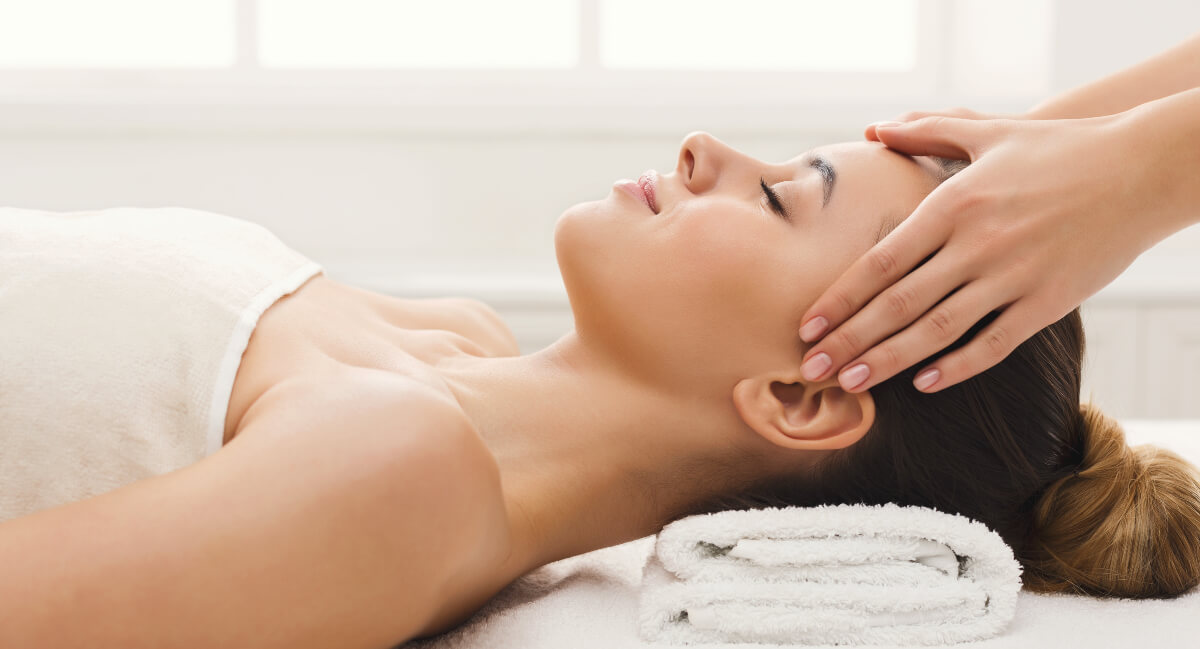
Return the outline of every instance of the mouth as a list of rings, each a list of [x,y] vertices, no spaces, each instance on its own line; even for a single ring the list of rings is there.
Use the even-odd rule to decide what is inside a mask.
[[[652,169],[647,171],[638,178],[637,183],[641,188],[646,197],[651,210],[657,215],[660,211],[657,201],[656,192],[658,180],[658,173]]]
[[[640,176],[636,181],[626,179],[622,179],[614,183],[617,187],[633,196],[649,208],[655,214],[659,213],[655,192],[658,176],[654,170],[649,170]]]

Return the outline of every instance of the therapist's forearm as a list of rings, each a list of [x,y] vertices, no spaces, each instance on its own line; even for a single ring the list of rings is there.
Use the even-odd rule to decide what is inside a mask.
[[[1200,222],[1200,182],[1196,181],[1200,171],[1200,86],[1174,95],[1142,104],[1115,117],[1112,127],[1121,130],[1121,139],[1113,144],[1121,149],[1117,164],[1127,164],[1130,172],[1129,189],[1140,194],[1147,227],[1155,229],[1159,241],[1186,227]]]
[[[1032,119],[1064,119],[1093,117],[1120,113],[1146,102],[1169,96],[1191,88],[1200,87],[1200,32],[1188,39],[1153,57],[1096,81],[1074,88],[1034,106],[1023,116]]]

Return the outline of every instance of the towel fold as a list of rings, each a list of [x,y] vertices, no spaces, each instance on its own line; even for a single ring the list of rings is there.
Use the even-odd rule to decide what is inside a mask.
[[[927,508],[891,505],[847,505],[733,510],[686,517],[662,528],[643,570],[639,607],[639,633],[645,641],[678,644],[702,642],[814,645],[941,644],[983,639],[999,634],[1012,620],[1020,587],[1021,568],[1001,537],[976,520]]]

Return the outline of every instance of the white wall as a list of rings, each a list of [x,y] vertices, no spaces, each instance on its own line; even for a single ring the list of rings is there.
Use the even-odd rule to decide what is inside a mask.
[[[1133,2],[1118,0],[1055,0],[1056,12],[1053,46],[1053,67],[1052,84],[1055,89],[1071,88],[1150,57],[1200,31],[1200,3],[1193,0],[1140,0]]]
[[[324,264],[334,278],[384,292],[409,296],[460,294],[485,298],[504,313],[529,352],[551,340],[571,325],[557,273],[552,243],[553,224],[565,208],[577,202],[602,198],[617,177],[634,177],[646,168],[672,169],[682,137],[695,128],[708,130],[735,146],[764,159],[787,159],[817,144],[860,139],[864,124],[910,109],[964,105],[983,110],[1020,110],[1047,96],[1141,60],[1200,29],[1200,3],[1162,0],[1138,2],[1057,0],[1044,51],[1052,60],[1038,85],[1049,87],[1045,93],[988,98],[967,82],[980,59],[948,61],[947,83],[938,93],[912,98],[819,104],[798,111],[791,126],[766,128],[712,111],[683,114],[677,123],[659,113],[650,128],[631,129],[563,123],[553,128],[487,129],[407,124],[383,107],[337,110],[311,106],[257,108],[258,122],[239,118],[234,108],[124,106],[0,105],[0,204],[69,211],[123,205],[181,205],[225,213],[263,223],[295,248]],[[1190,227],[1137,261],[1163,254],[1178,257],[1200,254],[1200,227]],[[1002,57],[1033,45],[1015,33]],[[517,189],[533,182],[538,192]]]

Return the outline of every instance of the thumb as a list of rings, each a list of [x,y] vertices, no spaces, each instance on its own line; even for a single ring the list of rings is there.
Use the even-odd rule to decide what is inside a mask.
[[[994,123],[1002,120],[980,120],[956,118],[941,116],[931,116],[904,123],[887,125],[880,124],[875,127],[876,138],[890,148],[912,155],[929,155],[955,159],[969,159],[973,161],[1000,135]]]

